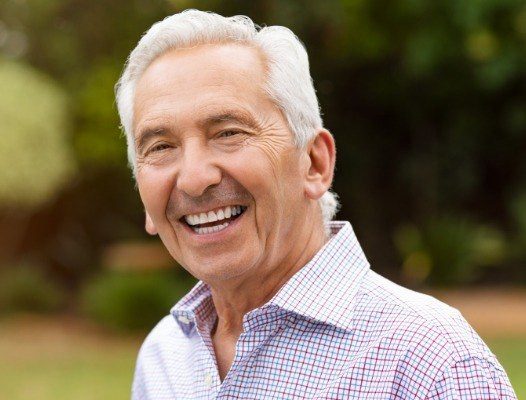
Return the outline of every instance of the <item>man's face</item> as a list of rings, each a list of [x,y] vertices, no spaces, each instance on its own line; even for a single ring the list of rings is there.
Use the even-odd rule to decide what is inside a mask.
[[[250,275],[252,271],[276,268],[286,262],[294,242],[304,223],[309,203],[304,190],[304,181],[308,165],[308,156],[294,146],[292,134],[281,112],[264,92],[265,68],[260,54],[252,47],[232,45],[209,45],[168,52],[154,61],[137,83],[134,107],[134,131],[136,143],[138,188],[147,214],[147,231],[158,234],[173,257],[197,278],[209,282]]]

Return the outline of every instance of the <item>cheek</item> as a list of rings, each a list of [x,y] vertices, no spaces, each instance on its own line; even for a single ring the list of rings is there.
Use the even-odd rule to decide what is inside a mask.
[[[275,208],[280,208],[287,203],[287,200],[297,201],[297,197],[302,193],[302,184],[301,180],[298,156],[294,150],[290,151],[284,151],[277,153],[278,157],[268,157],[266,152],[259,148],[250,146],[235,154],[230,155],[225,167],[228,173],[249,191],[256,201],[258,208],[267,206]]]
[[[170,176],[166,173],[145,170],[137,173],[137,180],[138,188],[143,204],[153,220],[158,222],[163,218],[164,218],[166,206],[171,192],[171,181]]]
[[[225,171],[229,174],[241,184],[245,187],[258,203],[269,198],[271,198],[276,187],[277,179],[274,166],[264,154],[258,148],[252,147],[246,147],[235,154],[231,154],[225,164]]]

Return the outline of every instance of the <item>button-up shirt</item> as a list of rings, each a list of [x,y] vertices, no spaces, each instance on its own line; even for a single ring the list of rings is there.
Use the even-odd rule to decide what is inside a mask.
[[[224,382],[220,381],[211,335],[217,316],[208,285],[200,281],[150,333],[140,350],[133,383],[132,396],[134,400],[213,399],[434,399],[517,399],[504,370],[495,357],[458,311],[429,296],[406,289],[380,276],[371,269],[348,222],[331,222],[332,237],[315,256],[283,285],[270,301],[244,315],[243,330],[236,344],[234,360]]]

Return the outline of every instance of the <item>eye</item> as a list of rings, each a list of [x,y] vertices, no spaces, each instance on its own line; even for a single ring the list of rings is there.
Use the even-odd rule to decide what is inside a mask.
[[[171,146],[165,143],[160,143],[153,146],[149,149],[147,153],[158,152],[166,149],[170,147]]]
[[[228,137],[236,135],[242,133],[242,132],[234,130],[227,130],[219,133],[218,137],[222,138],[224,137]]]

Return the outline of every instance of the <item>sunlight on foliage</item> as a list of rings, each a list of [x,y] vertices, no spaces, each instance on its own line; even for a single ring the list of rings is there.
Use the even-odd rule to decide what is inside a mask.
[[[37,207],[53,197],[72,175],[74,168],[74,163],[67,138],[68,127],[67,98],[60,88],[48,78],[28,66],[10,61],[0,60],[0,86],[2,90],[0,96],[0,133],[2,138],[0,148],[0,205],[6,207]]]

